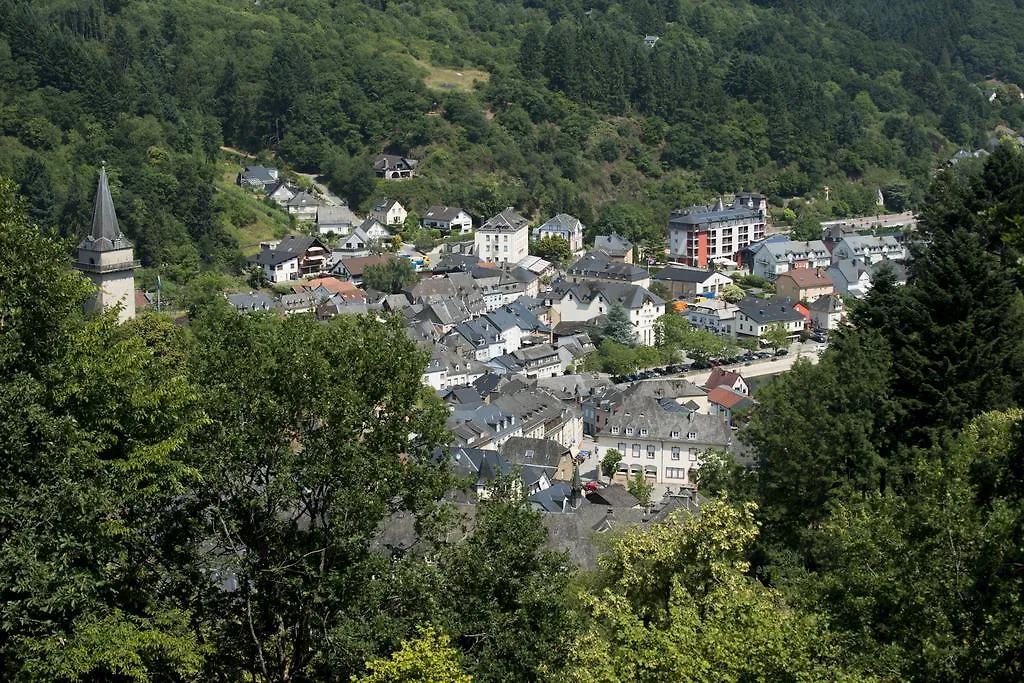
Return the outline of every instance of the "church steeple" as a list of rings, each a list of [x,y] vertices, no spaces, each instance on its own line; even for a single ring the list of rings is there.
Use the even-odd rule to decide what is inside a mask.
[[[90,307],[104,309],[120,306],[119,316],[122,321],[135,316],[135,299],[133,271],[140,263],[134,259],[132,245],[121,231],[114,208],[104,165],[100,172],[94,204],[92,231],[79,243],[75,267],[86,275],[97,286],[97,297]]]
[[[121,232],[110,192],[107,174],[103,165],[100,172],[97,191],[95,196],[92,229],[90,235],[83,240],[79,247],[97,251],[106,251],[131,248],[131,244]]]

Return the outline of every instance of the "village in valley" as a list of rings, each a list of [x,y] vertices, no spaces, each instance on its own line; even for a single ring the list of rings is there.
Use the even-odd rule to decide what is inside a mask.
[[[343,314],[402,317],[407,333],[429,357],[421,378],[448,406],[451,442],[434,456],[447,459],[471,490],[466,502],[485,497],[498,479],[512,477],[549,527],[552,544],[583,566],[593,567],[597,553],[589,537],[613,527],[664,518],[672,509],[699,510],[699,469],[708,458],[724,458],[754,468],[758,459],[737,436],[761,384],[802,358],[813,364],[845,317],[846,302],[866,296],[874,277],[885,271],[899,283],[906,282],[907,239],[916,225],[911,213],[824,222],[819,240],[795,241],[771,227],[766,197],[748,191],[672,212],[668,220],[664,253],[639,254],[638,246],[618,234],[590,235],[579,219],[563,213],[535,222],[511,206],[489,217],[473,217],[457,206],[425,206],[419,225],[442,239],[424,252],[401,240],[410,210],[395,199],[381,198],[361,217],[340,200],[287,183],[276,168],[249,164],[238,173],[236,184],[294,217],[292,234],[262,244],[249,260],[250,290],[222,293],[239,314],[310,315],[324,321]],[[99,285],[99,306],[119,306],[122,320],[159,303],[159,294],[134,289],[132,246],[119,229],[105,169],[101,170],[91,234],[79,245],[75,266]],[[373,166],[382,187],[412,177],[419,163],[403,156],[380,155]],[[623,361],[603,358],[605,339],[634,353]],[[531,254],[531,245],[550,245],[557,242],[562,259]],[[678,328],[688,333],[690,342],[666,339]]]

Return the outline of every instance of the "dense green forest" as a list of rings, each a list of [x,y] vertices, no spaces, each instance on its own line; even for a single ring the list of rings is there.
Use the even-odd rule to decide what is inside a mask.
[[[0,181],[0,508],[0,674],[6,680],[521,681],[1020,680],[1024,648],[1024,300],[1022,282],[1024,152],[1006,143],[982,165],[942,172],[930,189],[925,235],[905,287],[880,279],[816,366],[803,361],[763,388],[740,438],[757,451],[757,469],[714,458],[701,468],[701,489],[712,498],[697,514],[608,535],[599,571],[582,574],[546,546],[546,529],[515,487],[497,488],[470,519],[441,501],[459,483],[434,451],[447,441],[445,407],[420,378],[427,358],[406,335],[401,320],[345,315],[323,324],[308,316],[239,315],[219,296],[194,305],[186,326],[151,312],[118,326],[115,313],[85,316],[88,282],[70,268],[65,246],[41,233],[11,181]]]
[[[203,269],[235,273],[259,214],[217,183],[244,161],[218,153],[224,144],[296,170],[322,173],[338,193],[363,209],[373,196],[394,195],[421,212],[429,202],[463,206],[479,217],[511,205],[541,216],[563,211],[579,216],[593,230],[618,230],[637,240],[658,241],[669,209],[725,192],[758,189],[778,204],[794,196],[798,228],[811,231],[821,218],[874,212],[879,187],[892,210],[919,206],[933,169],[961,147],[984,147],[996,125],[1024,126],[1020,38],[1024,15],[1014,2],[728,2],[637,0],[622,2],[460,0],[456,2],[182,0],[160,3],[143,0],[1,0],[0,7],[0,171],[19,182],[35,222],[66,236],[85,231],[96,167],[107,161],[120,217],[145,265],[164,267],[172,281],[186,281]],[[421,157],[420,178],[384,188],[370,173],[371,156],[385,150]],[[643,43],[646,33],[660,37],[652,48]],[[1000,94],[990,103],[982,92],[991,88]]]

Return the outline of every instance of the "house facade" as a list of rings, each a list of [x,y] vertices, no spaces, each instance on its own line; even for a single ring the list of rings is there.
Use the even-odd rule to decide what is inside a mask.
[[[852,235],[841,238],[835,245],[832,252],[832,262],[856,258],[870,266],[885,259],[896,261],[905,260],[908,255],[905,246],[890,235],[882,236],[866,236]]]
[[[404,223],[407,217],[408,213],[404,206],[396,200],[386,198],[373,205],[370,216],[384,226],[400,225]]]
[[[739,310],[738,306],[729,303],[721,299],[708,299],[704,301],[689,304],[683,314],[690,322],[694,328],[710,331],[717,334],[733,336],[733,332],[737,314]]]
[[[528,255],[529,231],[528,221],[510,207],[491,218],[478,228],[474,236],[475,254],[484,262],[516,264]]]
[[[237,177],[237,184],[242,187],[250,190],[264,193],[279,180],[279,172],[277,168],[258,165],[252,165],[244,168]]]
[[[739,262],[739,252],[752,243],[764,239],[767,219],[767,198],[760,194],[742,193],[735,196],[733,203],[727,207],[721,198],[712,206],[693,206],[672,212],[668,222],[669,244],[669,259],[674,262],[705,269],[710,263],[728,261]]]
[[[812,301],[821,296],[826,296],[834,292],[833,283],[826,269],[819,267],[814,268],[800,268],[792,269],[778,276],[775,281],[777,295],[799,301]]]
[[[832,261],[831,255],[823,242],[819,240],[800,242],[788,240],[766,241],[756,250],[751,267],[751,273],[773,281],[781,274],[792,269],[803,268],[828,268]]]
[[[552,309],[552,321],[563,322],[584,322],[607,314],[616,303],[622,306],[628,314],[639,344],[652,346],[656,343],[655,322],[665,311],[665,302],[645,288],[633,285],[601,283],[584,283],[576,284],[562,280],[553,284],[552,289],[545,297],[546,302]]]
[[[870,268],[859,259],[854,258],[837,261],[830,266],[827,271],[834,284],[834,291],[839,294],[860,298],[865,297],[871,287]]]
[[[577,253],[583,249],[585,227],[576,217],[562,213],[553,217],[540,226],[533,230],[533,239],[537,240],[549,237],[559,237],[565,240],[569,245],[572,253]]]
[[[841,297],[834,294],[820,297],[811,302],[808,306],[811,322],[815,329],[829,331],[838,329],[845,315],[845,308]]]
[[[381,154],[376,157],[373,164],[373,169],[377,176],[387,180],[399,180],[412,178],[419,163],[416,159],[399,155]]]
[[[473,231],[473,221],[471,216],[462,209],[457,207],[438,206],[434,205],[428,208],[421,218],[421,225],[428,228],[439,229],[444,236],[452,233],[467,234]]]
[[[304,277],[326,274],[330,270],[331,253],[327,246],[317,237],[289,236],[274,244],[263,244],[260,252],[250,258],[248,262],[262,268],[266,277],[270,282],[277,283],[300,279]]]
[[[686,411],[666,410],[657,399],[649,397],[631,397],[624,401],[619,410],[610,416],[604,428],[596,435],[599,459],[610,449],[616,449],[624,455],[613,482],[623,483],[641,472],[649,482],[673,485],[695,485],[704,453],[709,450],[728,451],[732,449],[732,432],[724,420],[717,416]]]
[[[326,206],[322,205],[318,207],[316,219],[318,233],[322,235],[336,234],[341,236],[348,235],[363,222],[348,206]]]
[[[316,221],[319,204],[318,200],[310,194],[304,191],[300,191],[288,200],[285,204],[285,208],[288,214],[295,216],[296,220],[303,221]]]
[[[785,329],[791,338],[796,336],[805,328],[806,320],[803,314],[794,308],[795,301],[780,298],[764,299],[748,298],[737,303],[738,310],[733,330],[733,337],[753,337],[758,339],[762,338],[768,329],[776,324],[781,324]]]

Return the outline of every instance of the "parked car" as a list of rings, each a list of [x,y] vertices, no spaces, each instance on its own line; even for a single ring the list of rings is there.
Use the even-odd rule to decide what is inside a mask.
[[[779,349],[775,352],[775,356],[778,357],[784,356],[788,354],[788,350],[783,348]]]

